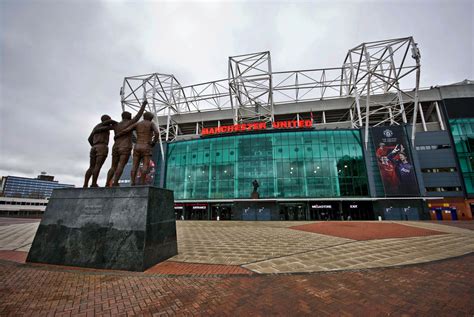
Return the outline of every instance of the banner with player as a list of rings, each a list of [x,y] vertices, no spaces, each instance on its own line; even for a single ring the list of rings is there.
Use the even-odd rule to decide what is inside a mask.
[[[419,196],[419,190],[416,178],[415,169],[408,148],[403,128],[399,126],[392,126],[388,127],[375,127],[371,129],[372,137],[376,150],[376,158],[382,181],[385,190],[386,196]]]

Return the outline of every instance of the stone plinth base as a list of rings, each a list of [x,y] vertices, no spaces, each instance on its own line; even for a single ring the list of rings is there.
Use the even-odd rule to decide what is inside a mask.
[[[27,262],[33,262],[105,269],[111,269],[135,271],[143,271],[152,266],[177,254],[177,244],[173,192],[169,190],[146,186],[135,187],[58,189],[54,190],[39,227],[28,255]]]
[[[257,192],[252,192],[251,195],[251,199],[259,199],[259,193]]]

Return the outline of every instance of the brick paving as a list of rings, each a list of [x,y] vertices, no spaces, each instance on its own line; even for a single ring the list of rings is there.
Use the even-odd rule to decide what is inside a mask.
[[[325,222],[321,223],[309,222],[279,222],[191,221],[177,221],[178,255],[168,260],[175,264],[162,264],[163,274],[190,275],[193,268],[202,275],[213,274],[224,274],[232,272],[281,273],[316,272],[373,268],[404,265],[434,261],[468,254],[474,251],[474,231],[435,222],[408,221],[404,222]],[[0,250],[9,251],[28,251],[38,226],[37,223],[22,223],[0,226]],[[334,231],[349,226],[359,225],[358,234],[356,230],[350,235],[352,239],[290,229],[297,226],[316,226],[321,224]],[[401,228],[410,234],[431,233],[428,235],[400,238],[388,238],[386,230],[381,228]],[[379,238],[372,240],[358,240],[361,234],[366,234],[366,227],[372,227],[371,238]],[[12,254],[0,253],[0,259],[11,259]],[[445,234],[431,234],[433,232]]]
[[[39,218],[22,218],[4,217],[0,217],[0,226],[4,226],[13,224],[30,223],[38,223],[42,220]]]
[[[331,271],[395,266],[428,262],[466,254],[474,252],[474,237],[470,235],[445,234],[426,237],[417,237],[401,239],[388,239],[361,241],[352,240],[349,242],[334,246],[323,248],[317,248],[310,251],[291,254],[285,256],[266,259],[242,265],[246,268],[258,273],[285,273]]]
[[[401,224],[393,223],[361,222],[354,222],[325,222],[313,223],[289,227],[292,229],[308,232],[316,233],[354,240],[369,240],[393,238],[402,238],[433,235],[440,234],[444,234],[443,232],[403,225]]]
[[[39,224],[38,222],[32,222],[30,223],[18,223],[4,226],[0,226],[0,250],[7,250],[26,251],[28,252]]]
[[[398,223],[410,226],[428,229],[438,231],[449,233],[458,234],[467,234],[469,235],[474,234],[473,230],[468,229],[474,227],[474,222],[468,221],[459,222],[451,221],[402,221]],[[457,223],[461,223],[461,226],[456,225]],[[462,223],[465,223],[466,229]]]
[[[210,221],[177,221],[178,247],[179,254],[171,259],[174,261],[196,263],[232,265],[239,265],[300,252],[306,252],[321,247],[329,247],[350,241],[351,240],[288,229],[288,227],[299,223],[272,222]]]
[[[0,261],[0,316],[39,316],[43,315],[66,316],[154,315],[161,316],[183,315],[222,316],[300,316],[304,315],[319,316],[379,316],[383,315],[400,316],[472,316],[474,312],[474,273],[472,266],[474,254],[458,258],[405,267],[326,273],[205,277],[165,277],[146,273],[82,272],[48,268]]]
[[[324,226],[337,232],[357,223],[363,234],[340,237],[291,229],[296,226],[317,227],[315,222],[234,222],[186,221],[177,223],[179,255],[157,265],[143,273],[118,271],[97,270],[49,265],[25,264],[25,258],[38,224],[19,221],[0,227],[0,316],[33,315],[81,316],[134,315],[190,315],[267,316],[328,315],[357,316],[373,315],[418,316],[472,316],[474,312],[474,271],[472,265],[474,258],[474,232],[467,226],[446,225],[438,222],[323,222]],[[394,232],[404,231],[404,237],[392,237]]]
[[[25,263],[28,253],[28,252],[21,251],[1,250],[0,251],[0,259],[5,260],[11,261],[19,263]]]
[[[474,230],[474,221],[434,221],[433,223],[456,227],[470,230]]]
[[[170,261],[166,261],[158,264],[152,267],[145,271],[145,273],[152,274],[184,275],[219,275],[250,274],[254,274],[253,272],[236,265],[224,265],[208,264],[186,263]]]
[[[165,261],[154,266],[146,270],[145,273],[150,274],[173,275],[190,275],[195,276],[202,275],[200,276],[219,275],[247,275],[255,273],[239,266],[233,265],[200,264],[196,263],[186,263],[170,261]],[[10,251],[0,250],[0,260],[5,260],[23,264],[26,263],[28,252],[20,251]],[[106,270],[86,268],[70,267],[72,266],[65,267],[54,265],[35,264],[33,266],[43,266],[53,268],[60,268],[70,270],[78,270],[86,272],[113,272],[110,270]]]

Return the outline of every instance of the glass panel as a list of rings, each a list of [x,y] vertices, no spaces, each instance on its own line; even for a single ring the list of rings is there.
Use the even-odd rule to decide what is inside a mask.
[[[319,131],[289,132],[231,136],[179,142],[169,144],[166,180],[166,187],[173,190],[176,199],[208,199],[250,198],[253,189],[252,182],[255,178],[259,183],[260,198],[328,197],[351,196],[368,196],[368,185],[360,138],[360,132],[356,130],[338,130],[336,131]]]
[[[468,194],[474,194],[473,180],[474,162],[474,140],[474,132],[473,128],[474,122],[474,118],[466,118],[462,119],[453,119],[449,120],[455,144],[455,149],[458,155],[462,175],[466,185],[466,190]]]

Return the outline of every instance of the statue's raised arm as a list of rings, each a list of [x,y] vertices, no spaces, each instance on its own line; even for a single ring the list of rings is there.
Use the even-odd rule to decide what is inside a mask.
[[[142,104],[140,109],[135,116],[131,119],[130,124],[133,124],[139,121],[139,120],[143,114],[146,106],[148,103],[147,99],[145,99]]]

